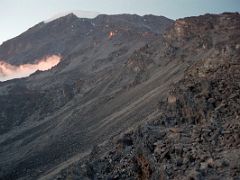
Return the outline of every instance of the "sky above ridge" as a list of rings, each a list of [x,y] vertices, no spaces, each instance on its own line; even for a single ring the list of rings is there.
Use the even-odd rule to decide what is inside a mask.
[[[57,14],[74,10],[80,10],[96,12],[104,14],[115,14],[126,13],[143,15],[146,14],[162,15],[172,19],[176,19],[189,16],[194,16],[209,13],[236,12],[240,12],[240,0],[166,0],[97,0],[0,0],[0,44],[5,41],[14,37],[25,31],[29,28],[42,21],[49,19]]]

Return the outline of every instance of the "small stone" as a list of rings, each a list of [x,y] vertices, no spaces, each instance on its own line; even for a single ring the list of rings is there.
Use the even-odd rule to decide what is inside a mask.
[[[214,163],[213,159],[211,158],[210,158],[206,161],[208,166],[209,167],[213,167]]]
[[[171,104],[176,103],[177,98],[175,96],[171,95],[168,97],[168,103]]]
[[[202,162],[204,163],[200,163],[200,169],[203,170],[207,169],[208,165],[206,162]]]
[[[212,104],[215,103],[215,99],[214,98],[210,98],[209,97],[208,102]]]
[[[176,164],[178,166],[182,166],[183,164],[183,163],[182,159],[177,159]]]

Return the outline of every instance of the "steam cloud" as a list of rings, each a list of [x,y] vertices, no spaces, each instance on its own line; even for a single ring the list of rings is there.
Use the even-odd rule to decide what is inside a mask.
[[[43,71],[49,70],[50,69],[55,66],[60,62],[61,58],[60,56],[56,55],[51,55],[53,56],[48,56],[40,60],[35,64],[25,64],[17,66],[12,65],[7,63],[3,61],[0,61],[0,81],[4,81],[16,78],[26,77],[38,70]]]

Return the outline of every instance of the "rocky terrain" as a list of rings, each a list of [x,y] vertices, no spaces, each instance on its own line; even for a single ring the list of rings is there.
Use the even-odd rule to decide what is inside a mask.
[[[102,142],[109,137],[140,121],[141,117],[147,116],[150,111],[140,114],[132,119],[136,111],[141,110],[149,103],[148,109],[157,104],[157,100],[145,102],[143,96],[148,94],[149,89],[148,84],[144,84],[141,92],[134,83],[138,78],[137,73],[126,65],[130,56],[137,50],[155,38],[161,38],[165,29],[172,25],[173,21],[166,18],[149,15],[141,17],[136,15],[100,15],[94,19],[80,19],[73,14],[69,15],[48,23],[41,23],[30,29],[18,37],[2,44],[0,52],[0,57],[7,62],[15,65],[27,63],[32,63],[46,55],[59,54],[62,58],[61,62],[51,70],[42,72],[38,71],[27,78],[17,79],[0,83],[0,147],[0,175],[3,179],[30,178],[34,179],[44,172],[75,156],[87,152],[96,144]],[[159,86],[151,82],[153,89]],[[163,79],[164,84],[170,84]]]
[[[43,72],[37,72],[29,77],[0,83],[0,178],[5,179],[166,179],[240,179],[240,126],[239,122],[240,50],[240,15],[236,13],[225,13],[218,15],[207,14],[202,16],[179,19],[174,22],[163,17],[128,15],[101,15],[92,20],[76,18],[73,14],[46,24],[41,23],[18,37],[3,44],[0,48],[0,58],[17,65],[31,62],[46,55],[60,54],[63,58],[60,64],[51,70]]]
[[[90,155],[85,157],[85,160],[75,164],[69,167],[56,176],[55,179],[170,179],[240,179],[240,165],[239,161],[240,155],[240,127],[239,120],[240,106],[239,91],[240,79],[239,68],[240,64],[239,35],[239,31],[240,19],[238,14],[225,14],[220,16],[208,15],[177,20],[173,28],[165,37],[165,43],[174,42],[174,46],[172,47],[175,51],[169,55],[176,57],[172,61],[180,60],[184,54],[183,61],[187,60],[191,51],[197,57],[185,71],[183,79],[173,85],[167,96],[160,101],[154,113],[138,127],[130,128],[119,136],[113,137],[108,141],[101,145],[95,146]],[[211,37],[204,39],[199,39],[198,35],[207,36],[211,33]],[[144,53],[151,52],[149,45],[144,49]]]

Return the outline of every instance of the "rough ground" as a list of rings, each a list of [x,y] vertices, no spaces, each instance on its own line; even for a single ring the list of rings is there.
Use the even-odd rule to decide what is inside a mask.
[[[139,122],[144,117],[148,115],[157,103],[156,95],[160,93],[154,91],[158,86],[155,82],[159,80],[161,74],[167,74],[166,78],[160,80],[165,88],[171,82],[166,80],[168,77],[179,78],[166,71],[172,67],[176,70],[180,68],[172,64],[148,83],[136,87],[136,82],[140,83],[146,76],[141,74],[126,65],[133,53],[147,43],[157,38],[161,39],[165,29],[172,25],[173,21],[163,17],[152,16],[122,15],[101,15],[93,19],[81,19],[72,14],[66,16],[46,24],[42,23],[32,28],[16,38],[6,42],[0,47],[0,57],[13,64],[32,63],[37,59],[52,53],[60,54],[63,58],[60,64],[52,70],[43,72],[37,72],[29,77],[0,83],[0,168],[0,176],[4,179],[35,179],[50,169],[64,163],[74,156],[78,157],[88,151],[95,145],[102,142],[111,136],[120,132],[127,127]],[[135,116],[137,111],[143,111],[139,116]],[[110,37],[111,32],[115,35]],[[143,108],[148,105],[148,109]]]
[[[176,20],[174,24],[168,19],[168,26],[165,19],[150,16],[146,19],[132,15],[108,16],[102,15],[96,18],[98,23],[104,25],[99,27],[89,39],[79,42],[72,47],[71,53],[56,51],[64,56],[62,63],[52,70],[47,72],[38,72],[28,78],[0,83],[1,128],[0,145],[0,176],[4,179],[157,179],[235,179],[240,178],[240,153],[239,149],[240,129],[239,119],[240,53],[240,15],[236,13],[226,13],[219,15],[206,15]],[[52,26],[66,20],[64,18],[53,22]],[[75,17],[71,15],[66,17],[68,23],[72,17],[75,23]],[[17,64],[18,59],[16,57],[8,61]],[[116,32],[116,36],[109,38],[110,31]],[[15,54],[22,53],[21,47]],[[166,34],[161,35],[167,27]],[[8,57],[3,53],[0,57]],[[68,47],[68,43],[61,46]],[[163,26],[162,30],[158,29]]]
[[[239,70],[240,64],[239,29],[239,15],[234,15],[227,14],[219,16],[204,16],[180,20],[175,23],[175,27],[170,34],[175,33],[180,23],[188,26],[187,30],[189,34],[187,35],[180,34],[184,39],[190,36],[196,44],[195,29],[195,25],[202,35],[206,35],[214,31],[226,38],[217,42],[213,42],[208,39],[207,42],[210,42],[211,53],[195,62],[185,70],[183,79],[173,85],[168,95],[163,100],[159,101],[158,107],[153,114],[138,127],[132,128],[102,145],[96,146],[92,151],[90,155],[86,156],[84,161],[80,161],[67,168],[53,178],[54,179],[160,179],[239,179],[240,177],[240,104],[240,74]],[[197,51],[200,51],[193,46],[185,46],[190,42],[182,39],[176,40],[176,44],[181,43],[181,54],[193,48]],[[210,22],[202,22],[201,18],[208,19],[212,18],[215,20],[212,28]],[[222,25],[226,26],[224,29],[218,28]],[[166,38],[172,37],[168,34]],[[204,24],[199,25],[199,21]],[[196,52],[195,56],[199,56]]]

